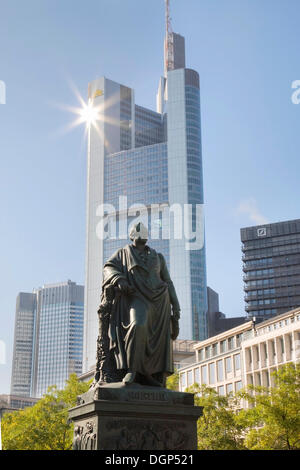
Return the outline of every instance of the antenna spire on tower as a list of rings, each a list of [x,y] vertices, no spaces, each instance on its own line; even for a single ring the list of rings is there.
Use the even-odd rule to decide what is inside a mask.
[[[171,22],[170,11],[170,0],[165,0],[165,5],[166,27],[165,49],[165,76],[167,76],[167,74],[168,70],[172,70],[174,67],[174,53],[173,34]]]

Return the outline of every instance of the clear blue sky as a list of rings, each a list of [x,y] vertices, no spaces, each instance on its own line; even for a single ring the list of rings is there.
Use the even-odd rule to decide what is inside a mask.
[[[66,134],[60,131],[74,118],[55,104],[78,105],[69,81],[72,81],[85,97],[88,82],[102,75],[134,88],[138,104],[154,108],[158,80],[163,71],[164,0],[5,0],[0,0],[0,77],[7,85],[7,105],[0,105],[0,202],[1,208],[0,339],[7,343],[7,365],[0,365],[0,394],[9,391],[16,294],[47,283],[71,279],[79,283],[84,281],[86,154],[82,127]],[[291,83],[300,78],[300,0],[172,0],[173,30],[186,37],[187,66],[199,70],[201,77],[202,124],[206,220],[208,284],[219,292],[221,311],[234,317],[244,313],[240,236],[239,229],[263,221],[276,222],[300,217],[300,171],[299,142],[300,107],[291,103]]]

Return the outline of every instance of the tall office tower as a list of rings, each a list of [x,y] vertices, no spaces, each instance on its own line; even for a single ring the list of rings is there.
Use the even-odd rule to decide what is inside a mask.
[[[244,286],[247,316],[254,316],[258,318],[266,318],[286,312],[300,306],[300,219],[251,227],[241,229],[241,236],[243,256]]]
[[[82,370],[83,338],[84,294],[84,287],[77,285],[74,282],[68,281],[60,284],[47,285],[42,288],[37,290],[37,302],[38,306],[37,319],[36,352],[33,386],[33,390],[34,396],[38,397],[45,393],[48,387],[54,383],[59,388],[63,388],[66,380],[71,373],[81,374]]]
[[[63,388],[67,379],[71,373],[82,374],[83,337],[84,301],[84,287],[68,280],[67,282],[44,286],[36,290],[32,294],[22,293],[18,296],[17,305],[12,375],[11,394],[18,395],[40,397],[45,393],[50,385],[55,385],[59,388]]]
[[[156,112],[135,104],[134,90],[103,77],[89,83],[89,103],[98,110],[97,120],[89,127],[87,189],[87,235],[85,303],[84,370],[91,368],[95,363],[98,324],[97,311],[100,301],[103,264],[114,251],[128,243],[128,227],[138,214],[137,209],[142,207],[148,210],[149,245],[165,256],[178,296],[181,307],[180,338],[194,340],[206,339],[207,333],[206,311],[207,307],[205,243],[204,239],[202,158],[201,151],[200,92],[199,76],[196,71],[185,68],[185,46],[183,37],[171,31],[167,7],[167,31],[165,41],[165,74],[159,81]],[[173,222],[173,215],[176,211],[183,216],[190,207],[194,213],[189,213],[193,230],[198,232],[195,244],[188,247],[187,237],[174,235],[180,224]],[[163,234],[165,221],[162,210],[169,211],[169,237]],[[155,205],[160,207],[155,216],[150,210]],[[107,233],[103,238],[103,228]]]
[[[32,386],[32,370],[33,360],[34,338],[34,333],[36,310],[36,295],[29,293],[21,293],[17,296],[15,320],[14,342],[11,383],[11,395],[15,395],[27,397],[31,396]]]

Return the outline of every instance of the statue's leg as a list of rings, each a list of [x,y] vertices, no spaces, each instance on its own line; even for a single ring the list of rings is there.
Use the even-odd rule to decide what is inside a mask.
[[[127,358],[128,372],[123,380],[126,383],[132,383],[135,379],[137,373],[142,371],[146,368],[145,359],[145,354],[148,334],[147,315],[147,307],[141,299],[134,297],[129,306],[130,324],[125,339],[125,349]]]

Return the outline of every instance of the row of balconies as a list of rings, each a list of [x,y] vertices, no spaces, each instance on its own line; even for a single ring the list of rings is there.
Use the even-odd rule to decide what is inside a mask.
[[[249,362],[246,366],[246,370],[247,372],[251,371],[255,371],[266,368],[276,365],[279,365],[289,361],[293,360],[293,353],[288,354],[284,353],[280,355],[279,356],[275,355],[269,357],[258,361],[253,362]]]
[[[295,346],[297,337],[290,333],[286,334],[280,335],[272,339],[267,340],[251,347],[245,349],[245,364],[246,372],[250,371],[254,371],[281,364],[295,359]]]

